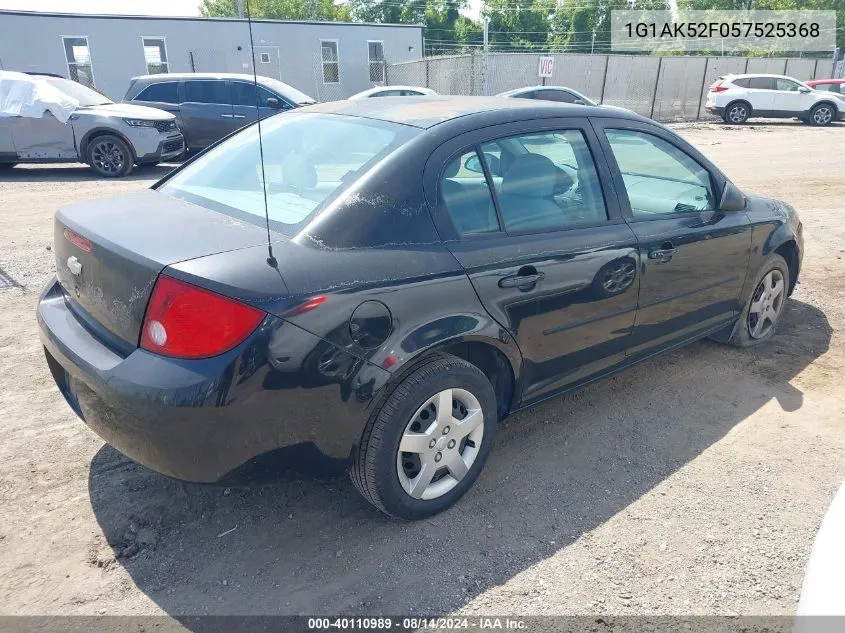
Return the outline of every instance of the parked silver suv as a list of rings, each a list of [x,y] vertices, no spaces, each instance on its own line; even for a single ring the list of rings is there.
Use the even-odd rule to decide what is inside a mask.
[[[19,163],[86,162],[98,174],[105,177],[119,177],[127,175],[135,165],[149,165],[177,157],[183,153],[184,143],[174,115],[159,109],[126,104],[115,104],[100,93],[67,79],[48,75],[29,75],[21,73],[0,71],[0,169],[8,169]]]

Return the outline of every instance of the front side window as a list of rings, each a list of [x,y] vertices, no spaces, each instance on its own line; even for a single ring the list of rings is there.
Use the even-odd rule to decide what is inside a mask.
[[[223,80],[218,81],[210,80],[193,80],[184,82],[184,88],[185,96],[184,101],[190,103],[200,103],[230,105],[231,99],[227,86],[227,82]]]
[[[338,42],[333,40],[323,40],[321,43],[321,50],[323,81],[325,83],[339,83],[339,65]]]
[[[538,92],[538,99],[544,100],[568,103],[573,103],[577,100],[576,96],[568,92],[559,90],[542,90]]]
[[[441,179],[439,189],[440,195],[456,229],[461,236],[496,232],[500,230],[491,193],[477,152],[473,149],[454,158],[448,163]]]
[[[147,70],[147,74],[155,74],[168,73],[168,65],[165,41],[164,37],[158,38],[142,38],[143,49]]]
[[[679,148],[658,136],[634,130],[608,129],[605,133],[621,173],[634,219],[648,219],[683,212],[697,212],[715,209],[715,199],[709,172],[691,157]]]
[[[801,86],[796,82],[791,80],[780,78],[775,78],[775,86],[776,90],[783,91],[798,91]]]
[[[384,46],[382,41],[368,41],[369,78],[371,82],[385,82]]]
[[[70,79],[83,85],[90,87],[94,87],[94,79],[92,61],[87,37],[63,37],[63,41],[68,69],[68,75]]]
[[[173,81],[169,81],[150,85],[142,90],[132,101],[156,102],[161,103],[178,104],[178,82]]]
[[[271,228],[288,236],[295,235],[310,218],[356,182],[376,163],[419,133],[419,129],[399,124],[333,115],[291,113],[265,120],[261,127],[267,200]],[[265,223],[265,204],[257,126],[252,126],[233,136],[178,171],[158,189],[161,193],[192,202],[260,226]]]
[[[600,182],[592,156],[583,133],[579,130],[562,130],[509,137],[482,144],[481,149],[496,187],[504,228],[510,232],[533,232],[574,228],[603,222],[608,219]]]
[[[247,106],[256,107],[257,102],[263,108],[271,107],[268,104],[268,99],[275,99],[278,103],[280,109],[290,109],[291,105],[286,101],[262,86],[251,83],[239,81],[235,81],[231,83],[232,89],[232,104],[238,106]],[[258,92],[256,96],[256,88]]]

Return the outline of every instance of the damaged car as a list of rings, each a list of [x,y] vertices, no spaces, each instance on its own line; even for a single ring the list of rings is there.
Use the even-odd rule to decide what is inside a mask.
[[[0,171],[22,163],[86,162],[99,176],[111,178],[127,176],[135,165],[152,165],[181,156],[184,150],[184,141],[174,115],[159,109],[128,104],[116,104],[97,91],[67,79],[57,76],[0,71]]]

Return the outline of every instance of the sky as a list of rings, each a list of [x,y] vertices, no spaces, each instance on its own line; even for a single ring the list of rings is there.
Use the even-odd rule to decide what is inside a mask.
[[[136,0],[0,0],[0,10],[25,10],[72,13],[147,15],[174,16],[194,16],[199,15],[198,7],[201,0],[145,0],[141,3]],[[465,14],[477,18],[481,0],[469,0],[470,9]]]

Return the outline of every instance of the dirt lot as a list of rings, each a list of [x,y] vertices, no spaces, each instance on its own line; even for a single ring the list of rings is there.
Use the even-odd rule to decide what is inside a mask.
[[[75,418],[52,383],[37,337],[33,306],[52,267],[52,214],[58,206],[72,201],[144,187],[164,170],[137,170],[130,181],[97,181],[83,168],[19,168],[0,176],[0,286],[0,408],[4,441],[0,445],[0,612],[8,614],[396,613],[595,614],[793,614],[814,533],[845,472],[845,409],[843,333],[845,329],[845,183],[840,166],[845,126],[823,130],[787,123],[730,129],[717,125],[680,126],[679,131],[712,158],[743,188],[790,201],[805,223],[806,255],[801,281],[774,341],[746,352],[707,342],[698,343],[588,388],[582,397],[548,404],[507,420],[479,483],[456,508],[431,520],[410,524],[385,519],[359,498],[346,477],[285,474],[261,485],[231,489],[183,486],[137,466],[108,447]]]

